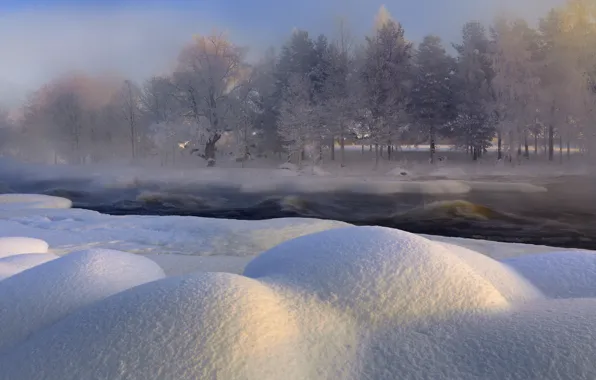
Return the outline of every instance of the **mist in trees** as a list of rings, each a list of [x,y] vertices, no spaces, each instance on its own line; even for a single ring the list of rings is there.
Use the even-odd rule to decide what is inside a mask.
[[[312,35],[306,30],[294,30],[282,47],[269,49],[263,56],[249,59],[248,50],[220,33],[191,37],[169,72],[137,84],[125,78],[92,78],[80,73],[57,78],[32,93],[16,117],[0,109],[0,154],[24,159],[76,164],[124,161],[135,163],[156,160],[163,165],[173,165],[182,157],[196,157],[197,166],[215,166],[221,157],[230,157],[241,164],[258,157],[292,161],[298,165],[319,163],[322,159],[338,161],[341,166],[346,165],[345,144],[366,145],[375,151],[375,168],[381,159],[397,160],[396,148],[405,145],[429,145],[428,161],[435,163],[437,144],[450,144],[468,153],[470,161],[481,160],[491,146],[497,150],[496,159],[519,163],[525,160],[563,161],[574,147],[589,159],[596,158],[596,4],[585,0],[571,0],[546,14],[534,25],[520,18],[500,16],[489,26],[473,20],[462,26],[460,41],[451,44],[432,34],[415,44],[407,39],[407,30],[382,6],[366,37],[352,35],[348,22],[341,20],[330,35]]]

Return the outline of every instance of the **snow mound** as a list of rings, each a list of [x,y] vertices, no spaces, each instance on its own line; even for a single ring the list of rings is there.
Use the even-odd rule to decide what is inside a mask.
[[[72,202],[68,199],[54,196],[31,194],[0,194],[0,210],[4,211],[28,209],[66,209],[72,207]]]
[[[0,281],[16,274],[44,263],[58,258],[58,256],[51,254],[19,254],[21,255],[11,256],[0,259]]]
[[[576,299],[572,300],[544,300],[517,306],[514,313],[503,313],[480,317],[456,319],[443,324],[427,325],[412,330],[398,325],[389,325],[375,332],[367,341],[359,361],[363,366],[358,378],[375,379],[395,379],[416,380],[420,379],[495,380],[526,380],[530,379],[551,380],[571,379],[576,380],[591,380],[596,378],[596,346],[594,342],[596,338],[596,299]]]
[[[22,237],[0,237],[0,258],[9,257],[9,256],[33,253],[47,253],[49,248],[48,243],[41,239]]]
[[[553,298],[596,298],[596,252],[586,251],[565,251],[543,254],[531,255],[504,260],[504,262],[530,281],[548,297]]]
[[[163,278],[164,274],[161,268],[151,260],[124,252],[96,249],[73,253],[14,275],[0,282],[0,322],[0,354],[17,343],[28,338],[34,332],[59,320],[77,309],[137,285]]]
[[[82,310],[37,335],[0,360],[4,380],[17,379],[128,379],[241,379],[306,379],[308,364],[301,349],[301,330],[281,297],[270,288],[252,279],[230,274],[203,273],[157,281],[128,290]]]
[[[422,316],[445,317],[455,313],[475,313],[505,310],[509,308],[508,299],[516,298],[514,294],[504,294],[487,278],[482,276],[497,267],[504,276],[501,280],[495,272],[492,279],[504,283],[515,277],[497,262],[489,258],[475,260],[469,257],[471,253],[458,250],[452,251],[442,245],[413,234],[381,227],[348,227],[305,236],[286,242],[264,253],[248,264],[244,272],[245,276],[274,282],[293,289],[299,289],[306,294],[314,294],[322,300],[366,323],[382,322],[388,320],[412,321]],[[533,294],[520,294],[520,298],[531,297]],[[533,290],[528,285],[518,291]]]

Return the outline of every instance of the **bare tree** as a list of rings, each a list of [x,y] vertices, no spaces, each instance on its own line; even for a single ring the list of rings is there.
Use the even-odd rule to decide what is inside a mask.
[[[131,156],[133,161],[137,158],[138,153],[139,133],[139,129],[141,122],[141,114],[142,96],[140,88],[129,80],[125,80],[122,84],[121,88],[117,91],[112,100],[112,103],[116,112],[116,117],[123,121],[128,130]]]

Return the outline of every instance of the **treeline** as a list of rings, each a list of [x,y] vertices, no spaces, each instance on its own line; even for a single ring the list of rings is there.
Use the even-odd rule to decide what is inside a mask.
[[[596,4],[587,0],[568,0],[564,6],[552,10],[534,27],[522,19],[497,18],[489,28],[476,21],[463,25],[461,41],[448,48],[439,37],[430,35],[416,46],[405,38],[402,26],[381,7],[370,34],[362,40],[352,37],[346,23],[340,23],[334,36],[311,37],[307,31],[296,30],[280,50],[271,49],[258,62],[248,63],[246,50],[219,34],[196,37],[180,52],[175,70],[168,75],[152,77],[141,85],[125,80],[98,80],[80,74],[59,78],[31,94],[20,119],[11,121],[0,113],[1,149],[5,154],[30,155],[36,151],[52,151],[57,160],[78,163],[125,157],[135,161],[158,155],[165,162],[183,151],[201,157],[212,166],[220,154],[234,154],[238,162],[270,154],[281,154],[299,164],[306,160],[319,161],[325,152],[344,165],[344,143],[351,140],[374,147],[378,162],[382,150],[390,160],[394,146],[429,143],[432,162],[437,141],[447,142],[467,152],[473,161],[482,156],[491,145],[496,145],[498,158],[517,159],[544,151],[547,159],[554,160],[557,146],[561,157],[573,147],[588,155],[595,154],[596,46]]]

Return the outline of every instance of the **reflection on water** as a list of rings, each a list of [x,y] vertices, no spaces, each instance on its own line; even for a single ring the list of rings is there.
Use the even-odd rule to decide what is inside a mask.
[[[256,220],[284,217],[306,217],[339,220],[359,225],[380,225],[418,233],[568,247],[596,249],[596,180],[579,177],[550,178],[540,184],[549,190],[545,193],[523,193],[511,191],[491,191],[485,187],[467,194],[441,195],[403,193],[390,195],[357,193],[348,191],[304,194],[296,193],[246,193],[232,187],[179,185],[147,182],[119,188],[97,188],[88,181],[78,180],[14,181],[0,186],[0,192],[15,192],[38,193],[69,198],[78,207],[116,215],[138,214],[145,215],[177,215]]]

